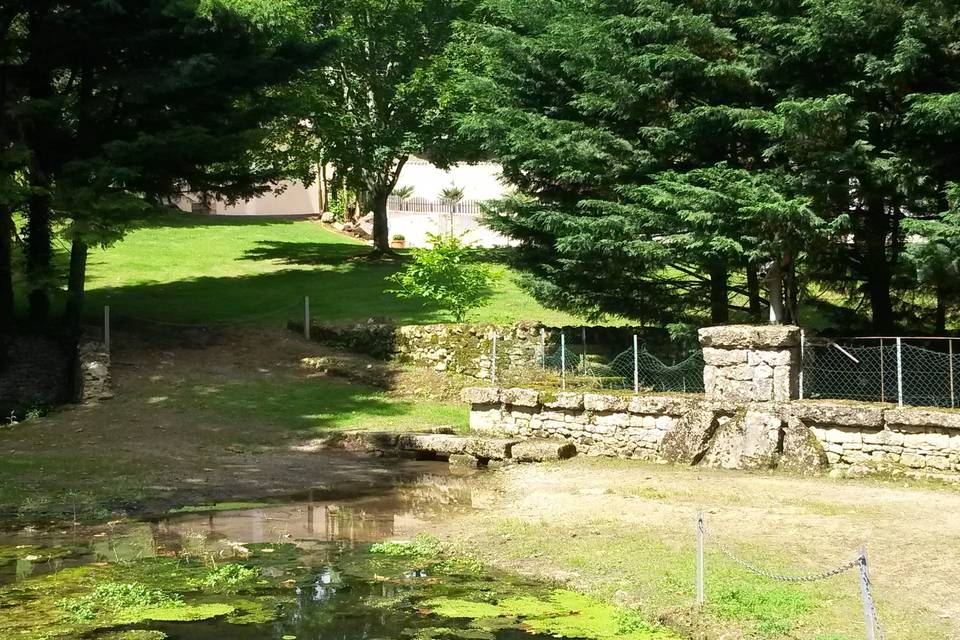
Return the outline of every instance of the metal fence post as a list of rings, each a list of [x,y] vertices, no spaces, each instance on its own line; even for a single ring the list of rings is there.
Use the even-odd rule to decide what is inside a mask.
[[[948,342],[949,370],[950,399],[951,403],[951,408],[955,408],[955,388],[954,365],[954,356],[953,341],[951,338]]]
[[[902,408],[904,406],[903,387],[902,364],[902,339],[899,337],[896,338],[897,366],[897,375],[898,397],[898,406]]]
[[[565,390],[566,366],[566,360],[565,337],[565,333],[561,330],[560,338],[561,364],[561,388]]]
[[[880,393],[881,403],[885,402],[885,383],[884,360],[884,350],[883,337],[879,338],[880,350],[879,352],[880,356]]]
[[[545,329],[541,326],[539,340],[540,352],[541,368],[546,369],[545,337]]]
[[[309,297],[305,295],[304,300],[304,335],[305,339],[309,341],[311,334],[311,323],[310,306]]]
[[[635,394],[639,394],[639,365],[638,342],[638,337],[635,333],[633,336],[633,389]]]
[[[581,353],[581,373],[586,376],[586,366],[587,351],[586,344],[586,328],[581,326],[582,355]]]
[[[696,603],[698,607],[702,607],[705,601],[704,578],[704,522],[702,512],[698,512],[696,528]]]
[[[111,337],[110,314],[110,305],[105,305],[103,309],[103,339],[105,350],[109,355],[111,348]]]
[[[496,384],[496,375],[498,336],[495,330],[492,337],[492,352],[491,375],[491,384]]]
[[[798,395],[800,400],[804,400],[804,375],[805,353],[805,331],[801,328],[800,335],[800,361],[798,377]]]
[[[876,640],[877,620],[875,608],[871,590],[866,551],[862,546],[860,552],[860,559],[859,572],[862,602],[864,615],[866,634],[866,640]]]

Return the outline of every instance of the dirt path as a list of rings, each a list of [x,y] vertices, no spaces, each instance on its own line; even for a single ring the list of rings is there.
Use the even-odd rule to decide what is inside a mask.
[[[307,343],[286,332],[240,333],[209,337],[192,347],[140,342],[127,335],[115,339],[112,374],[115,397],[98,405],[71,407],[0,430],[0,454],[8,463],[0,466],[0,518],[9,526],[19,519],[34,520],[77,514],[94,519],[127,511],[154,511],[170,505],[284,495],[313,488],[350,493],[384,486],[416,471],[411,465],[383,462],[341,451],[302,451],[299,445],[317,435],[289,423],[300,418],[295,408],[284,414],[284,397],[266,397],[298,382],[308,395],[311,380],[324,374],[300,366],[300,358],[330,355],[332,351]],[[247,406],[269,400],[279,409],[272,414],[247,411]],[[225,397],[227,389],[249,390],[250,397]],[[358,359],[354,364],[363,379],[369,363]],[[386,373],[370,369],[370,378],[383,382]],[[337,379],[348,390],[350,380]],[[362,409],[364,397],[355,404]]]
[[[621,461],[580,459],[556,466],[518,466],[488,478],[482,508],[437,527],[443,537],[502,566],[560,580],[614,599],[638,603],[651,614],[684,626],[692,593],[692,563],[695,513],[702,508],[713,535],[749,559],[784,573],[813,573],[851,558],[862,543],[868,547],[874,585],[891,638],[960,638],[960,491],[950,488],[869,480],[855,481],[682,468]],[[849,574],[811,587],[820,607],[797,618],[797,625],[785,635],[758,633],[758,637],[863,638],[856,577]],[[749,625],[721,622],[710,629],[692,627],[691,634],[722,638],[755,637]],[[724,574],[708,585],[715,598],[725,595],[727,574],[735,568],[708,545],[708,563]],[[728,577],[731,583],[748,578],[735,571]],[[758,593],[778,587],[758,582]]]

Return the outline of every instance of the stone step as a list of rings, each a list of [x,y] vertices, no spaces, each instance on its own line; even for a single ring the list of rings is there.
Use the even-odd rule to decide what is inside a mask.
[[[523,440],[438,433],[361,432],[345,434],[344,441],[361,443],[362,447],[375,451],[404,453],[422,456],[445,458],[460,466],[470,459],[482,464],[492,461],[509,461],[534,462],[566,459],[576,455],[576,447],[570,441],[542,439]]]

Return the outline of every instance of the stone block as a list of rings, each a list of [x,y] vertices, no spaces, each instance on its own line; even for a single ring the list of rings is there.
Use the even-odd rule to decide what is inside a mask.
[[[665,460],[682,464],[697,464],[705,453],[709,443],[717,427],[717,421],[713,412],[708,410],[696,410],[690,412],[676,421],[672,428],[661,438],[658,453]],[[655,418],[651,416],[644,417],[654,419],[655,428]]]
[[[708,365],[720,367],[724,367],[748,363],[748,355],[749,353],[747,349],[731,349],[708,347],[703,347],[703,354],[704,362]]]
[[[800,343],[800,329],[795,326],[769,325],[727,325],[702,328],[698,331],[701,346],[731,349],[735,348],[761,350],[798,347]]]
[[[662,415],[681,416],[696,408],[700,402],[690,398],[667,396],[632,396],[628,404],[627,411],[634,414],[643,414]]]
[[[465,453],[484,459],[505,459],[511,457],[511,450],[518,440],[513,439],[491,438],[474,438],[467,441],[464,449]]]
[[[572,442],[543,439],[532,439],[516,443],[512,450],[512,459],[522,462],[537,462],[568,459],[576,455],[577,451],[576,447]]]
[[[889,409],[884,412],[884,418],[887,425],[892,428],[897,427],[932,427],[945,429],[960,430],[960,412],[942,411],[914,408]]]
[[[471,438],[460,436],[441,434],[415,434],[401,434],[398,439],[398,446],[402,449],[420,452],[430,452],[440,455],[465,454],[467,445]]]
[[[472,405],[476,404],[483,405],[488,405],[500,403],[500,389],[496,387],[466,387],[461,392],[461,400],[466,403]]]
[[[815,471],[825,468],[828,464],[826,452],[814,432],[796,417],[791,416],[784,421],[782,442],[783,448],[780,459],[780,466],[788,470],[801,473],[806,473]]]
[[[503,411],[497,406],[478,406],[474,406],[469,415],[469,426],[471,430],[484,435],[501,433],[506,427]]]
[[[597,412],[622,412],[627,410],[628,402],[626,398],[612,395],[585,393],[583,396],[583,405],[585,410]]]
[[[501,391],[501,397],[503,402],[510,405],[530,407],[537,407],[540,403],[540,395],[538,391],[532,389],[516,388],[509,388]]]
[[[884,425],[884,409],[866,404],[834,403],[823,401],[803,401],[789,404],[789,412],[811,426],[829,425],[871,429],[881,429]]]
[[[545,397],[542,398],[544,406],[550,408],[573,409],[583,409],[583,394],[571,392],[557,392],[553,398],[549,400]]]
[[[753,379],[757,381],[773,379],[774,375],[774,368],[764,362],[753,366]]]

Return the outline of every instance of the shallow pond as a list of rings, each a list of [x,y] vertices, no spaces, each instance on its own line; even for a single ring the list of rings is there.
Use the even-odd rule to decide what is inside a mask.
[[[409,536],[432,519],[475,506],[486,497],[469,479],[427,473],[416,481],[380,494],[335,501],[321,500],[308,494],[280,504],[224,504],[193,507],[157,521],[127,522],[96,528],[10,535],[0,538],[0,638],[78,638],[108,640],[320,640],[408,638],[520,639],[553,637],[632,640],[674,638],[669,631],[647,625],[634,614],[572,592],[484,568],[475,559],[445,555],[434,539]],[[411,539],[405,543],[380,543],[395,538]]]

